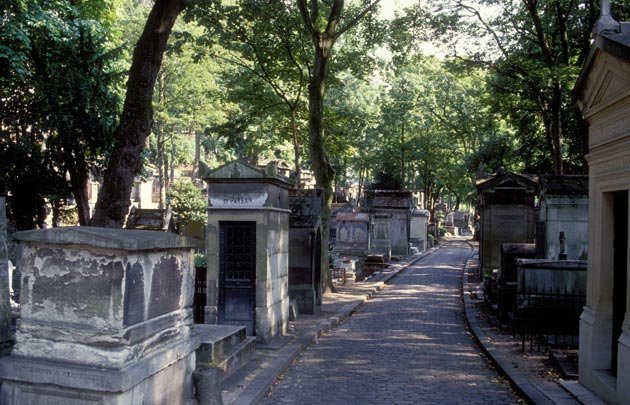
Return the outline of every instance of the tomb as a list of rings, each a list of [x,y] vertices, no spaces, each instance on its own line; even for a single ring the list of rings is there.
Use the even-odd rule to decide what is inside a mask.
[[[630,397],[630,311],[628,265],[630,254],[628,247],[628,220],[630,184],[630,23],[617,23],[610,14],[610,3],[602,0],[602,13],[595,29],[594,40],[585,62],[575,90],[581,112],[589,126],[589,153],[586,157],[589,165],[589,198],[588,271],[586,304],[580,319],[579,381],[609,403],[626,403]]]
[[[21,317],[15,338],[16,343],[10,355],[0,359],[0,377],[3,381],[0,396],[1,404],[64,404],[95,403],[119,404],[142,403],[186,403],[193,398],[193,372],[195,368],[195,352],[198,342],[191,332],[191,308],[193,288],[192,262],[193,258],[192,244],[186,238],[157,232],[83,227],[68,227],[16,233],[14,237],[20,244],[18,263],[22,274]]]
[[[423,251],[427,249],[428,230],[428,223],[430,215],[429,211],[416,208],[414,208],[411,213],[410,226],[410,240],[411,246],[417,248],[419,251]]]
[[[372,242],[373,246],[372,252],[377,253],[387,254],[388,246],[391,251],[391,255],[404,256],[409,254],[409,244],[411,211],[413,207],[413,198],[411,192],[403,191],[377,190],[366,191],[366,206],[368,211],[372,217],[374,225]],[[385,218],[389,223],[386,227],[384,223]]]
[[[588,175],[544,175],[539,178],[538,203],[538,218],[536,224],[536,234],[537,258],[546,259],[585,260],[587,256],[588,240]]]
[[[269,343],[272,339],[285,333],[289,318],[289,289],[288,285],[289,245],[289,189],[293,189],[293,183],[287,178],[278,175],[275,167],[272,163],[263,171],[243,161],[234,161],[213,170],[202,169],[200,175],[208,183],[208,221],[206,229],[207,273],[207,300],[204,323],[246,326],[248,335],[255,335],[258,343]]]
[[[337,236],[335,250],[340,256],[350,257],[356,259],[364,257],[370,250],[370,218],[368,214],[355,212],[347,213],[337,213],[336,221],[337,225]]]
[[[500,267],[500,246],[504,243],[532,243],[534,239],[535,220],[534,215],[534,199],[537,186],[537,177],[507,172],[494,175],[477,181],[476,185],[478,193],[478,210],[480,217],[479,225],[480,267],[482,274],[487,276]]]
[[[313,314],[317,313],[322,301],[322,279],[321,275],[322,263],[322,231],[321,216],[323,204],[323,189],[297,189],[290,192],[290,202],[291,214],[289,220],[289,291],[290,298],[296,302],[300,313]]]

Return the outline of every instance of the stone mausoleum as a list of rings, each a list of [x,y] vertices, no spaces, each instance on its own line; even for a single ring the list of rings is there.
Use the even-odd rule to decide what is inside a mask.
[[[311,314],[317,313],[322,301],[322,223],[321,219],[323,204],[323,189],[299,189],[290,191],[290,208],[291,208],[289,237],[289,295],[296,303],[300,313]]]
[[[589,125],[589,152],[587,159],[589,166],[589,237],[586,305],[582,314],[580,326],[579,381],[610,403],[627,404],[630,397],[630,307],[628,265],[630,254],[628,243],[630,176],[630,23],[617,23],[610,14],[610,3],[603,0],[601,17],[596,26],[596,34],[576,88],[578,105]]]
[[[16,334],[16,343],[10,355],[0,359],[0,378],[2,382],[0,404],[70,404],[101,403],[112,404],[187,403],[193,398],[193,377],[197,339],[192,335],[193,253],[191,241],[180,236],[155,232],[83,227],[70,227],[22,232],[13,235],[20,243],[18,262],[21,272],[21,317]]]
[[[500,249],[502,243],[532,243],[534,239],[535,220],[534,209],[534,200],[537,187],[537,177],[507,172],[497,174],[477,181],[479,222],[480,268],[483,274],[488,275],[501,266]]]
[[[279,176],[273,163],[262,170],[239,159],[212,170],[202,169],[200,175],[208,184],[208,221],[206,229],[207,267],[207,304],[205,310],[205,322],[212,324],[242,325],[247,327],[247,334],[256,336],[257,343],[267,343],[286,332],[289,318],[289,190],[293,188],[293,182],[283,176]]]

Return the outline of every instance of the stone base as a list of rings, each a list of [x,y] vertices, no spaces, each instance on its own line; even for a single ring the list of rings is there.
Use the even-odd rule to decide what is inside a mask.
[[[289,298],[288,296],[271,306],[266,308],[256,307],[256,342],[259,343],[266,344],[270,342],[275,338],[284,334],[286,334],[288,325],[289,315]]]
[[[120,404],[153,403],[157,404],[178,403],[189,403],[193,397],[193,387],[192,374],[195,368],[195,347],[199,344],[195,339],[175,345],[170,345],[167,349],[123,369],[107,369],[61,362],[36,360],[15,356],[10,356],[0,360],[0,376],[3,380],[0,396],[0,404],[40,404],[64,405],[96,403],[101,404]]]
[[[315,314],[319,313],[320,306],[318,305],[315,290],[312,286],[304,286],[296,287],[290,286],[289,294],[291,299],[295,301],[301,314]]]

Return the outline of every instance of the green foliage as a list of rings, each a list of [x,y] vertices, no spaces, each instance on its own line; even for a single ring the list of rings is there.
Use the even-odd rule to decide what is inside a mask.
[[[172,189],[167,192],[167,197],[170,201],[170,206],[178,224],[182,227],[193,221],[202,222],[206,220],[206,213],[207,203],[200,190],[194,185],[190,179],[180,179],[173,185]]]
[[[0,97],[3,101],[0,112],[0,194],[9,193],[9,208],[19,230],[42,225],[40,220],[44,199],[66,198],[70,191],[76,192],[83,190],[91,169],[100,167],[110,144],[115,120],[120,106],[118,87],[120,76],[115,66],[117,55],[102,24],[92,18],[109,16],[106,5],[85,1],[76,6],[72,2],[60,0],[42,3],[34,0],[10,0],[6,6],[0,25]]]

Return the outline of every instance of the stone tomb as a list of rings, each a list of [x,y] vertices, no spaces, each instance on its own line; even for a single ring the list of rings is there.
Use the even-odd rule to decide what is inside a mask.
[[[322,302],[322,279],[321,275],[322,263],[322,228],[321,218],[323,203],[323,189],[299,189],[290,191],[290,204],[291,212],[289,224],[289,292],[290,298],[296,302],[300,313],[311,314],[317,313]]]
[[[375,233],[377,226],[377,217],[387,216],[389,220],[388,233],[387,237],[391,247],[391,255],[402,256],[409,254],[410,221],[411,217],[411,211],[413,207],[413,200],[412,193],[404,191],[376,190],[366,192],[366,196],[367,208],[373,219]],[[372,239],[374,242],[382,240],[381,238],[377,237]]]
[[[277,175],[276,167],[271,164],[263,171],[243,161],[234,161],[211,171],[202,172],[200,176],[208,183],[208,221],[206,229],[207,269],[207,302],[204,322],[246,326],[248,335],[255,335],[258,343],[269,343],[273,338],[286,332],[289,316],[288,266],[289,262],[289,189],[293,189],[293,184],[288,178]]]
[[[579,108],[589,125],[589,153],[586,157],[589,165],[589,237],[586,305],[580,319],[579,381],[610,403],[627,404],[630,397],[630,280],[628,265],[630,258],[630,250],[628,246],[630,175],[630,23],[616,23],[610,15],[610,4],[605,0],[602,4],[602,15],[596,27],[597,31],[576,88]]]
[[[5,201],[5,197],[0,197],[0,356],[12,346],[11,329],[10,282],[9,268],[8,263],[7,234],[7,227]]]
[[[544,175],[540,177],[538,196],[538,219],[536,225],[536,236],[537,258],[544,259],[585,260],[587,256],[588,240],[588,175]],[[563,242],[559,241],[562,233]]]
[[[410,228],[410,239],[411,245],[421,251],[427,250],[428,230],[428,223],[430,215],[429,211],[416,208],[414,208],[411,213]]]
[[[537,186],[537,176],[523,175],[508,172],[494,175],[488,178],[478,180],[476,184],[478,195],[478,211],[480,215],[480,252],[479,256],[482,275],[491,275],[492,271],[500,267],[500,246],[504,243],[532,243],[534,239],[535,220],[534,215],[534,199]]]
[[[193,397],[193,373],[195,366],[195,350],[199,343],[191,335],[191,308],[193,289],[192,264],[193,254],[189,240],[178,236],[154,232],[82,227],[70,227],[16,233],[14,237],[20,242],[19,265],[22,275],[21,318],[16,334],[16,342],[11,355],[0,359],[0,377],[3,381],[0,399],[1,404],[72,404],[101,403],[112,404],[185,403]]]
[[[353,258],[361,258],[370,252],[370,219],[369,214],[352,212],[353,213],[338,213],[336,217],[337,229],[337,237],[335,251],[341,256],[349,256]]]

